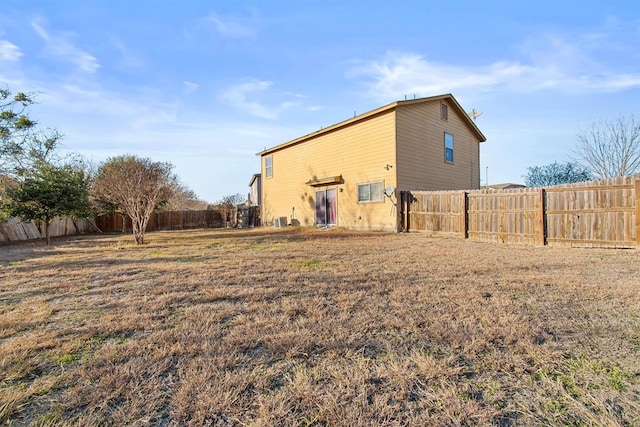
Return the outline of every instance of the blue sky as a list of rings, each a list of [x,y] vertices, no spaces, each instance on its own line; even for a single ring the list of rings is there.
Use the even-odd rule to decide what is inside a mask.
[[[31,114],[44,127],[56,128],[64,134],[64,149],[80,153],[95,162],[127,153],[173,163],[180,179],[203,199],[213,202],[228,194],[247,193],[251,175],[260,171],[259,151],[400,99],[452,93],[467,111],[481,110],[476,123],[488,139],[481,146],[481,183],[521,182],[528,167],[572,160],[576,131],[592,122],[625,114],[640,116],[640,1],[625,1],[345,1],[243,1],[0,0],[0,84],[13,90],[41,92]]]

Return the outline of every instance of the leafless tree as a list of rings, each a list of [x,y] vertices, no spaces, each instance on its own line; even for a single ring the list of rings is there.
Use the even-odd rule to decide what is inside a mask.
[[[169,200],[167,204],[163,206],[164,210],[172,211],[185,210],[206,210],[208,206],[207,202],[199,199],[196,193],[183,184],[178,184],[173,196]]]
[[[622,115],[615,119],[609,119],[592,123],[590,127],[578,131],[577,136],[579,144],[576,150],[577,159],[590,169],[598,177],[602,179],[619,176],[630,175],[640,172],[640,121],[637,121],[633,115],[627,116]]]
[[[236,227],[238,225],[237,218],[237,206],[241,204],[245,201],[246,197],[239,193],[238,193],[225,196],[220,200],[214,206],[220,210],[223,217],[224,223],[232,227]]]
[[[149,219],[154,211],[169,200],[179,186],[177,178],[172,172],[173,167],[170,163],[154,162],[147,158],[141,158],[130,155],[124,155],[109,159],[100,166],[91,186],[92,194],[96,202],[114,207],[125,213],[131,218],[134,238],[137,244],[144,244],[144,235]]]

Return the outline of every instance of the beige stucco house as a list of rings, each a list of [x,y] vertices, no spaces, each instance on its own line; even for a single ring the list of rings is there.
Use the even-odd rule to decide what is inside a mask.
[[[261,214],[265,225],[283,223],[306,226],[338,226],[355,229],[398,231],[397,190],[433,190],[478,189],[480,184],[479,144],[487,139],[451,94],[425,98],[398,101],[260,152],[262,187]]]

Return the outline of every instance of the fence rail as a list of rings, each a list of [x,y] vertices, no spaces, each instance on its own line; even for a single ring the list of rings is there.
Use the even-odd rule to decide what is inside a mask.
[[[406,231],[421,231],[459,236],[475,240],[518,244],[564,246],[629,248],[640,247],[640,175],[624,177],[545,188],[525,188],[521,189],[424,192],[419,191],[411,192],[403,191],[399,198],[402,204],[400,210],[402,228]]]

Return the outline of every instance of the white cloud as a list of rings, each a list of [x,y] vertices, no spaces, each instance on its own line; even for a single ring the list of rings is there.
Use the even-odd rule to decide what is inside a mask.
[[[162,94],[136,89],[130,91],[114,92],[99,86],[80,83],[76,85],[50,85],[48,90],[43,90],[42,102],[39,106],[47,119],[47,124],[58,128],[66,135],[62,145],[70,152],[78,152],[97,163],[111,156],[129,153],[151,158],[157,161],[168,161],[176,166],[175,173],[201,197],[214,202],[225,194],[244,193],[252,173],[259,172],[260,164],[254,153],[303,133],[300,129],[292,129],[277,122],[268,122],[249,117],[237,121],[224,116],[224,109],[202,108],[178,102],[174,103],[162,102]],[[211,168],[212,161],[216,164],[216,168]]]
[[[100,84],[83,82],[71,83],[60,81],[31,81],[28,87],[33,87],[38,91],[40,103],[38,107],[43,117],[48,117],[44,125],[58,128],[66,135],[65,142],[71,142],[76,145],[76,149],[97,144],[112,148],[133,149],[139,144],[157,145],[152,138],[143,138],[139,136],[154,133],[163,126],[171,127],[176,122],[177,112],[180,107],[178,104],[164,101],[162,94],[142,88],[132,88],[128,91],[119,92],[107,89]],[[73,137],[79,133],[83,135],[79,140]],[[127,141],[122,145],[117,145],[119,140]]]
[[[282,111],[295,106],[300,105],[296,102],[285,101],[275,105],[268,106],[258,101],[259,94],[264,94],[270,89],[273,84],[272,82],[256,80],[251,81],[231,86],[222,93],[222,98],[230,103],[236,108],[246,112],[251,115],[268,119],[276,119]]]
[[[6,40],[0,40],[0,60],[16,61],[23,55],[18,46]]]
[[[127,45],[117,39],[113,39],[113,44],[115,48],[116,48],[120,55],[117,65],[117,67],[124,70],[133,71],[139,71],[145,68],[146,64],[143,58],[131,52]]]
[[[44,29],[41,25],[34,21],[30,23],[32,27],[39,37],[43,39],[45,41],[49,41],[50,39],[48,32],[44,30]]]
[[[609,91],[613,91],[624,90],[633,87],[640,87],[640,74],[622,74],[613,77],[602,82],[600,86],[601,86],[603,90]]]
[[[597,48],[596,39],[586,37],[580,42],[573,43],[554,35],[546,35],[523,43],[522,50],[526,55],[524,60],[503,60],[476,67],[443,64],[425,59],[421,54],[390,52],[383,58],[363,63],[353,67],[345,73],[348,78],[364,77],[368,92],[371,97],[384,102],[399,99],[405,95],[413,95],[426,96],[459,91],[470,93],[477,93],[490,90],[517,93],[529,93],[551,89],[564,93],[611,92],[640,87],[640,73],[619,72],[611,68],[609,64],[600,63],[592,58],[590,51]]]
[[[199,85],[195,83],[188,81],[183,81],[184,88],[183,93],[183,94],[187,95],[195,91],[199,88]]]
[[[348,70],[347,77],[353,78],[363,76],[369,80],[365,83],[369,88],[370,95],[385,102],[400,98],[405,95],[414,95],[423,96],[454,92],[459,89],[472,88],[482,89],[496,86],[500,80],[506,76],[521,75],[525,70],[517,64],[505,63],[497,63],[484,70],[471,69],[466,67],[453,66],[427,61],[421,55],[412,53],[388,53],[384,59],[368,62]]]
[[[93,56],[77,47],[68,40],[72,37],[70,33],[49,33],[40,22],[32,21],[31,26],[38,35],[45,43],[46,54],[65,60],[74,64],[83,72],[92,73],[96,72],[100,67],[98,60]]]
[[[220,16],[214,12],[211,12],[207,17],[208,21],[212,22],[220,35],[227,38],[239,38],[252,37],[255,35],[255,31],[252,27],[237,22],[230,18]]]

